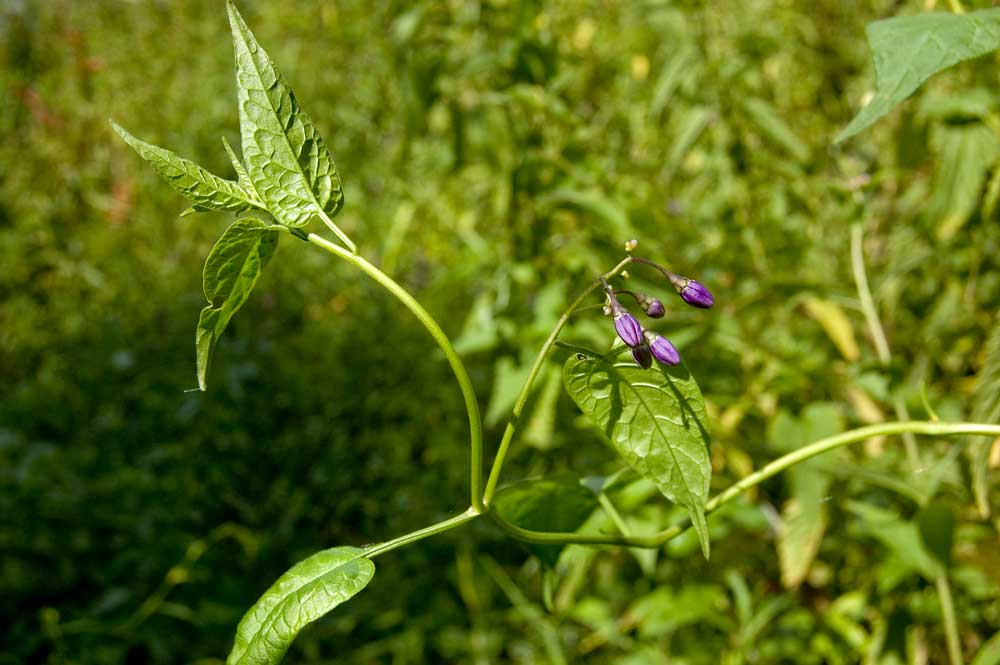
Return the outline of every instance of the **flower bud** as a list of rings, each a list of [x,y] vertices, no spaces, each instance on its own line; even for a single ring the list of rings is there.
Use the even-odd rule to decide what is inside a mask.
[[[614,323],[617,333],[624,343],[630,347],[635,348],[643,343],[643,330],[638,320],[632,315],[619,306],[615,314]]]
[[[653,356],[650,349],[647,345],[642,344],[631,349],[632,357],[639,366],[644,369],[648,369],[652,366]]]
[[[646,304],[644,308],[647,315],[652,318],[659,318],[663,317],[665,313],[665,309],[661,301],[656,298],[651,298]]]
[[[658,361],[667,365],[676,365],[680,363],[680,357],[678,352],[672,343],[664,337],[647,331],[645,337],[653,357]]]
[[[714,298],[710,291],[700,282],[693,280],[688,280],[687,283],[680,292],[682,299],[690,305],[700,308],[711,308],[714,304]]]

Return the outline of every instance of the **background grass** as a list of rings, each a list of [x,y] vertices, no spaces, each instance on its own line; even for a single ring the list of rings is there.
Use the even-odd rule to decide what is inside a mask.
[[[862,29],[869,20],[925,10],[927,2],[754,0],[741,3],[485,0],[477,2],[247,2],[239,6],[327,140],[345,182],[346,206],[337,221],[373,259],[415,294],[457,340],[485,408],[490,456],[525,367],[566,301],[618,258],[625,238],[639,238],[639,252],[709,284],[719,304],[709,313],[671,306],[659,329],[672,338],[705,392],[713,422],[714,489],[721,488],[812,435],[896,417],[897,402],[924,419],[920,388],[944,420],[970,416],[977,374],[989,363],[984,345],[1000,305],[996,57],[990,56],[939,75],[899,111],[841,148],[830,146],[874,82]],[[238,144],[231,43],[222,2],[22,0],[0,8],[0,547],[0,663],[211,663],[224,658],[241,613],[290,564],[323,547],[385,540],[459,511],[467,500],[467,423],[447,365],[415,321],[360,275],[289,237],[219,347],[207,393],[195,393],[193,330],[202,301],[199,267],[229,218],[215,213],[177,219],[183,203],[109,129],[110,116],[139,136],[231,176],[219,136]],[[799,584],[782,578],[775,533],[796,487],[792,475],[776,478],[713,522],[713,558],[705,563],[689,537],[653,553],[569,548],[555,573],[485,523],[380,557],[376,577],[363,594],[301,634],[286,661],[309,663],[537,663],[946,662],[938,596],[923,569],[911,490],[927,493],[929,482],[958,520],[952,582],[966,658],[1000,628],[1000,561],[996,525],[974,507],[962,441],[920,439],[918,467],[907,462],[899,440],[871,441],[820,467],[826,528]],[[558,387],[558,353],[543,377],[505,477],[510,480],[545,473],[607,474],[619,465]],[[851,277],[848,228],[863,222],[868,274],[894,355],[888,368],[876,359]],[[632,485],[615,495],[637,530],[668,523],[671,508]],[[567,336],[597,345],[610,343],[613,330],[596,312],[573,320]],[[635,287],[668,296],[666,285],[636,273]]]

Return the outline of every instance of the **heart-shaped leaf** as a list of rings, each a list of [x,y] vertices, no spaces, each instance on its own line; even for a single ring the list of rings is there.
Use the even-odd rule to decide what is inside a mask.
[[[227,2],[236,56],[237,90],[243,154],[247,176],[269,212],[282,224],[293,228],[305,226],[314,216],[319,216],[353,251],[354,245],[330,219],[342,208],[344,198],[336,166],[323,140],[266,52],[260,46],[232,2]]]
[[[617,451],[638,473],[654,482],[665,497],[689,510],[705,556],[709,556],[709,534],[704,509],[708,496],[711,468],[708,449],[710,438],[703,398],[697,384],[683,364],[667,367],[660,365],[647,371],[630,362],[617,362],[598,356],[579,354],[568,360],[564,368],[564,383],[568,392],[578,405],[608,437]]]
[[[262,221],[252,218],[244,218],[235,221],[223,234],[213,247],[205,263],[203,274],[203,286],[205,295],[210,305],[201,311],[196,336],[198,381],[200,390],[205,390],[207,373],[214,348],[232,317],[244,304],[263,270],[273,255],[277,245],[278,232]]]
[[[261,204],[236,183],[216,176],[195,163],[185,159],[166,149],[141,141],[111,120],[112,127],[133,149],[137,154],[149,163],[162,179],[177,191],[195,204],[189,211],[198,212],[208,210],[231,211],[241,211]]]
[[[274,665],[280,661],[297,634],[308,624],[320,618],[362,590],[372,579],[375,569],[374,564],[366,557],[363,549],[352,547],[337,547],[319,552],[298,563],[276,581],[247,612],[238,626],[234,646],[227,660],[227,665]]]
[[[994,8],[963,14],[933,12],[876,21],[867,26],[866,31],[876,70],[876,93],[834,140],[839,143],[867,128],[912,94],[920,85],[936,73],[962,61],[981,56],[1000,47],[1000,9]]]

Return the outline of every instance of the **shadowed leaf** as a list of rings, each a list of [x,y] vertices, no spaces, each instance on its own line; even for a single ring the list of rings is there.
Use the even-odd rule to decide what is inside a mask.
[[[203,273],[203,286],[205,295],[210,304],[201,311],[196,336],[198,381],[200,390],[206,389],[206,378],[213,350],[232,317],[244,304],[263,270],[274,253],[277,245],[278,233],[262,221],[252,218],[244,218],[236,221],[226,230],[213,247],[206,261]]]

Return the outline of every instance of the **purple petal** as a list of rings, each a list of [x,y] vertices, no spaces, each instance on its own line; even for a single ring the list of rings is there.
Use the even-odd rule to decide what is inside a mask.
[[[614,324],[617,332],[624,343],[630,347],[636,347],[643,343],[643,330],[638,320],[632,315],[626,312],[622,312],[614,318]]]
[[[665,313],[665,309],[662,303],[659,299],[653,298],[648,304],[646,308],[646,314],[652,318],[659,318],[663,317]]]
[[[710,291],[702,284],[694,280],[689,280],[682,290],[680,294],[683,300],[694,307],[703,308],[711,308],[714,304],[714,298]]]
[[[652,366],[653,356],[649,347],[644,344],[631,349],[632,356],[636,363],[644,369],[648,369]]]
[[[669,365],[676,365],[680,363],[680,357],[678,352],[672,343],[667,339],[658,335],[651,340],[649,345],[653,357],[661,363]]]

